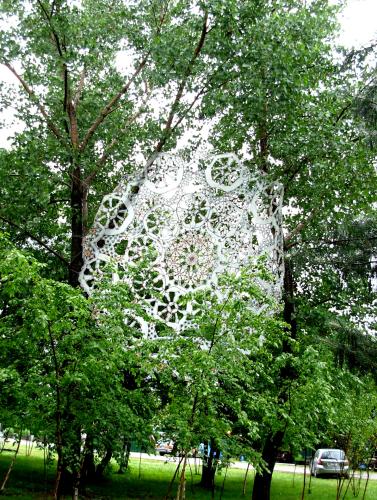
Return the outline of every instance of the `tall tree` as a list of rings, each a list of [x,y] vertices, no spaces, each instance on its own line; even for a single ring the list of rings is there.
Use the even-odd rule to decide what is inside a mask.
[[[9,230],[13,239],[28,248],[49,264],[44,270],[76,287],[82,263],[83,240],[102,196],[113,189],[121,175],[133,172],[137,165],[149,166],[159,151],[172,147],[203,97],[200,118],[215,118],[211,143],[220,151],[244,151],[249,158],[250,169],[262,176],[285,184],[286,272],[284,296],[284,316],[294,341],[301,324],[297,325],[297,282],[302,290],[321,290],[310,282],[312,258],[300,269],[296,257],[301,250],[313,250],[314,242],[325,238],[369,211],[375,196],[376,176],[371,162],[373,151],[368,148],[352,106],[358,83],[333,62],[334,7],[322,0],[303,3],[298,0],[191,2],[179,1],[64,0],[3,1],[1,5],[2,21],[6,28],[0,38],[1,61],[19,84],[14,94],[6,87],[1,93],[2,106],[16,105],[17,116],[25,125],[24,131],[16,135],[10,151],[1,151],[0,179],[2,184],[0,214],[1,225]],[[260,453],[270,469],[255,479],[254,498],[268,499],[272,469],[285,432],[287,417],[278,405],[277,418],[265,431]],[[277,401],[284,406],[288,400],[288,382],[299,375],[292,365],[292,341],[281,342],[282,363],[276,375]],[[318,266],[318,279],[329,278],[335,267],[332,261],[325,274],[323,263]],[[343,274],[334,272],[340,289],[344,292]],[[122,54],[128,62],[123,69],[119,64]],[[327,256],[331,257],[333,247],[329,243]],[[143,162],[137,158],[142,151]]]
[[[373,166],[373,156],[352,109],[360,82],[334,60],[335,16],[338,8],[328,2],[318,1],[306,2],[279,0],[260,3],[246,2],[222,11],[221,19],[228,35],[217,48],[217,57],[223,61],[223,72],[216,75],[222,90],[206,95],[203,116],[216,117],[211,143],[221,150],[243,150],[249,157],[250,168],[261,176],[282,182],[285,187],[284,213],[285,247],[284,319],[290,325],[291,337],[298,340],[297,309],[297,298],[302,289],[310,281],[312,268],[309,256],[304,265],[298,269],[296,255],[305,251],[304,241],[313,243],[326,239],[328,234],[339,232],[341,226],[350,227],[360,215],[365,218],[376,198],[376,175]],[[261,450],[269,470],[256,476],[253,499],[269,499],[271,476],[279,448],[282,444],[286,427],[286,417],[281,417],[279,425],[266,430]],[[289,380],[298,377],[298,373],[290,366],[291,344],[287,343],[282,346],[287,355],[287,366],[282,366],[276,381],[281,391],[279,400],[284,404],[289,396],[287,389]],[[329,243],[326,248],[328,270],[334,271],[334,247]],[[338,288],[331,291],[335,296],[341,291],[346,295],[347,286],[338,269]],[[323,280],[325,273],[325,262],[318,269]]]
[[[40,271],[76,287],[83,260],[83,241],[102,197],[114,188],[121,176],[151,164],[158,152],[173,146],[208,84],[208,72],[203,56],[209,34],[214,22],[201,2],[165,1],[124,2],[120,0],[88,0],[76,2],[65,0],[20,0],[16,2],[3,1],[0,8],[3,30],[0,40],[2,65],[14,78],[18,86],[2,88],[0,98],[3,108],[13,106],[25,129],[14,136],[10,150],[1,150],[1,192],[0,221],[19,245],[27,248],[48,265]],[[62,447],[76,449],[75,458],[79,455],[82,424],[71,404],[64,407],[66,421],[71,420],[72,433],[64,433]],[[79,473],[60,453],[59,467]],[[70,393],[76,403],[81,402],[78,382]],[[136,160],[142,152],[143,160]]]
[[[15,137],[10,152],[2,152],[2,202],[0,210],[0,222],[18,239],[40,249],[62,265],[71,285],[76,286],[83,261],[83,240],[102,196],[116,185],[119,177],[135,169],[137,153],[142,151],[147,167],[158,152],[173,145],[191,111],[206,88],[208,76],[202,55],[210,29],[208,13],[200,2],[141,1],[136,4],[132,2],[93,0],[78,2],[59,0],[1,2],[2,24],[7,26],[0,39],[2,65],[14,76],[20,86],[15,89],[4,88],[1,94],[2,106],[16,106],[16,115],[24,125],[24,131]]]

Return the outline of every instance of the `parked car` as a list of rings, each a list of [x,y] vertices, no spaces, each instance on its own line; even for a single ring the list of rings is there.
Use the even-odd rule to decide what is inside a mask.
[[[157,441],[155,448],[156,452],[163,456],[167,454],[171,454],[173,450],[174,445],[173,441],[166,441],[161,439]]]
[[[318,449],[315,454],[310,464],[310,469],[311,475],[317,477],[321,475],[341,475],[347,477],[349,476],[349,462],[346,456],[344,451],[340,449]]]

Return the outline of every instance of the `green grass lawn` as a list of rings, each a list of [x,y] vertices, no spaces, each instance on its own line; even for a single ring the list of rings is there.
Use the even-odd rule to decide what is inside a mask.
[[[116,468],[110,471],[102,483],[89,487],[82,498],[103,499],[163,499],[167,492],[169,483],[174,473],[175,467],[174,463],[151,460],[143,460],[131,459],[129,471],[122,476],[115,473]],[[48,498],[48,492],[51,491],[55,472],[54,465],[48,468],[45,475],[43,465],[43,452],[36,449],[30,457],[25,456],[24,450],[20,453],[13,470],[4,496],[9,499],[13,498],[19,500]],[[224,490],[221,494],[225,471],[216,475],[216,485],[215,500],[231,500],[251,497],[252,485],[254,473],[249,471],[246,496],[241,495],[245,471],[237,469],[228,469]],[[303,475],[276,472],[273,478],[271,499],[300,500],[303,486]],[[305,498],[311,500],[332,500],[336,498],[336,479],[312,479],[311,486],[311,492],[306,488]],[[200,478],[193,469],[188,468],[187,473],[186,498],[199,500],[212,498],[209,492],[201,490],[198,485]],[[349,488],[346,498],[362,498],[365,480],[359,484],[355,484],[353,490]],[[11,453],[2,453],[0,457],[0,482],[12,457]],[[377,498],[377,481],[370,481],[365,499],[372,500]],[[359,491],[359,495],[355,497],[353,493]],[[307,487],[309,482],[307,475]]]

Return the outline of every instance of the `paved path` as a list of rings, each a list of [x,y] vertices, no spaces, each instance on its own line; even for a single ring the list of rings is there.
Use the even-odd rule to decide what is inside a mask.
[[[178,463],[179,458],[166,455],[162,456],[158,455],[150,455],[145,453],[141,453],[131,452],[131,457],[137,459],[141,457],[143,459],[147,459],[161,461],[174,463]],[[274,470],[277,471],[283,472],[300,474],[304,474],[305,469],[303,465],[299,465],[284,463],[277,463]],[[232,462],[231,467],[234,468],[247,470],[247,462],[243,461]],[[201,458],[193,459],[195,458],[188,458],[190,465],[195,465],[195,459],[197,464],[201,464]],[[373,480],[377,480],[377,472],[369,472],[369,479]],[[363,478],[367,478],[367,474],[364,470],[361,477]],[[360,471],[355,471],[355,477],[359,478]],[[307,465],[306,470],[306,474],[309,475],[309,468]],[[253,470],[252,466],[250,466],[250,470]]]

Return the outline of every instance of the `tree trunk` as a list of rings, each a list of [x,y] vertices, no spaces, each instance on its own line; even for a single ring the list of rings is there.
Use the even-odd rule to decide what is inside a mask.
[[[271,435],[267,436],[262,452],[262,459],[266,462],[268,470],[263,470],[262,474],[256,474],[253,487],[252,500],[270,500],[270,491],[272,476],[277,457],[278,452],[283,440],[284,432],[281,431],[272,436]]]
[[[119,463],[119,467],[118,474],[124,474],[128,467],[129,460],[131,448],[131,441],[129,438],[125,438],[123,442],[122,455]]]
[[[95,478],[95,474],[96,470],[94,455],[93,438],[89,434],[86,438],[85,443],[84,458],[81,469],[81,481],[84,483],[89,482]]]
[[[205,448],[205,453],[203,459],[202,475],[200,485],[202,487],[213,491],[215,483],[215,475],[218,461],[219,451],[213,439],[210,440],[210,446],[206,445]]]
[[[14,465],[20,448],[20,445],[22,437],[22,429],[21,429],[19,434],[19,438],[17,443],[17,447],[14,453],[14,455],[6,473],[4,479],[0,488],[0,495],[3,494],[6,485]]]
[[[262,451],[262,459],[266,462],[268,469],[256,475],[253,488],[252,500],[269,500],[272,476],[277,457],[278,452],[282,445],[285,433],[285,423],[281,422],[283,429],[274,433],[270,432],[265,437],[265,441]],[[285,265],[284,288],[284,309],[283,314],[284,320],[290,327],[290,332],[291,338],[296,338],[297,334],[297,325],[295,317],[294,292],[294,282],[290,262],[286,260]],[[279,382],[281,389],[279,398],[283,403],[287,401],[289,397],[285,382],[297,376],[293,368],[289,366],[283,366],[280,373]],[[289,342],[285,341],[282,346],[282,352],[287,353],[291,353],[291,346]]]
[[[105,454],[102,459],[101,461],[98,465],[96,469],[96,479],[101,479],[106,468],[110,462],[110,461],[112,457],[113,451],[111,447],[108,447]]]
[[[81,170],[79,166],[75,166],[72,174],[71,197],[71,255],[69,271],[69,284],[74,287],[79,287],[78,277],[83,265],[83,243],[84,231],[83,222],[84,200],[84,192],[81,177]]]
[[[79,165],[75,164],[72,160],[73,167],[71,177],[71,252],[69,270],[69,284],[75,288],[79,287],[79,276],[83,263],[83,239],[84,235],[83,220],[83,215],[84,195],[81,177],[81,170]],[[57,483],[55,493],[59,496],[64,492],[72,491],[72,498],[78,498],[81,479],[80,474],[80,470],[76,470],[72,473],[69,469],[69,465],[65,460],[61,460],[58,466]],[[75,455],[79,458],[81,445],[81,430],[76,424],[74,415],[70,413],[69,409],[65,408],[64,421],[71,426],[73,437],[70,443],[63,442],[61,447],[72,446],[75,451]],[[77,392],[72,390],[72,397],[74,392]],[[64,441],[67,441],[64,435],[64,439]]]

